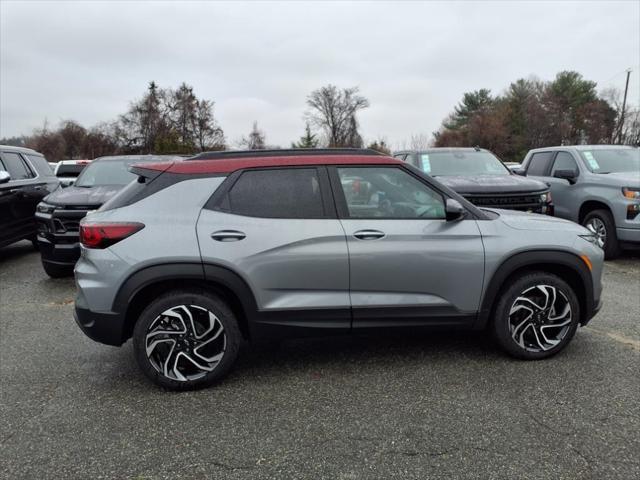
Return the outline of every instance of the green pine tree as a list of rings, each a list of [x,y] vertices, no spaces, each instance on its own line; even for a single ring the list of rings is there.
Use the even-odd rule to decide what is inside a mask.
[[[292,142],[292,148],[304,148],[309,149],[316,148],[318,144],[317,135],[311,133],[310,127],[307,122],[305,130],[305,135],[302,136],[298,142]]]

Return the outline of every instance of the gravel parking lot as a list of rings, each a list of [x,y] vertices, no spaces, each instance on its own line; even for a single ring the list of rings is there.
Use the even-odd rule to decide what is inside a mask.
[[[625,479],[640,478],[640,257],[629,255],[606,265],[604,307],[591,325],[580,330],[572,344],[556,358],[540,362],[519,362],[500,354],[484,336],[472,333],[300,340],[246,350],[234,372],[219,386],[198,392],[178,393],[164,392],[148,382],[135,366],[129,343],[120,349],[96,344],[83,335],[72,320],[74,281],[48,279],[30,245],[25,242],[0,250],[0,329],[1,433],[0,478],[112,478],[157,479],[168,478],[407,478],[558,479],[562,478]]]

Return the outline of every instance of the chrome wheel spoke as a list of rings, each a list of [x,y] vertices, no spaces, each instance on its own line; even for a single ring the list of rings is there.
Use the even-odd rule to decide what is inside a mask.
[[[538,352],[548,351],[558,345],[566,335],[572,323],[572,312],[571,305],[566,295],[555,286],[541,284],[526,289],[515,299],[509,311],[509,326],[511,335],[514,342],[527,351]]]
[[[150,363],[156,370],[168,378],[179,381],[187,381],[199,378],[214,370],[224,356],[226,348],[226,335],[222,323],[214,313],[202,307],[195,305],[179,305],[162,312],[149,326],[145,340],[145,350]]]

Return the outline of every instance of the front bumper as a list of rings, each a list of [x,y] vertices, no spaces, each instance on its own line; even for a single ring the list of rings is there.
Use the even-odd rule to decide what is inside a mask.
[[[619,241],[627,243],[640,244],[640,228],[622,228],[618,227],[616,230],[617,237]]]
[[[43,262],[60,265],[73,266],[77,261],[80,255],[79,234],[79,230],[78,226],[81,219],[87,214],[87,208],[70,209],[72,208],[57,208],[50,213],[40,212],[36,212],[35,216],[38,226],[37,238]]]

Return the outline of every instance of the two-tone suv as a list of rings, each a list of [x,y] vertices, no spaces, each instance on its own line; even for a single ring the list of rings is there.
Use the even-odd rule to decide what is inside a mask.
[[[623,248],[640,246],[640,148],[616,145],[579,145],[542,148],[529,151],[524,160],[519,173],[549,183],[554,200],[556,215],[584,225],[596,235],[598,244],[604,249],[606,259],[615,258]]]
[[[402,327],[464,327],[477,330],[490,329],[506,352],[523,359],[540,359],[556,354],[568,344],[579,325],[585,325],[599,309],[603,255],[592,233],[577,224],[552,217],[502,210],[480,210],[448,188],[404,162],[365,150],[290,151],[204,153],[191,160],[133,166],[139,178],[81,222],[82,255],[75,268],[78,291],[75,307],[77,324],[91,339],[118,346],[132,337],[135,356],[142,371],[153,381],[168,388],[183,389],[208,385],[222,377],[234,364],[241,341],[302,335],[357,332]]]

